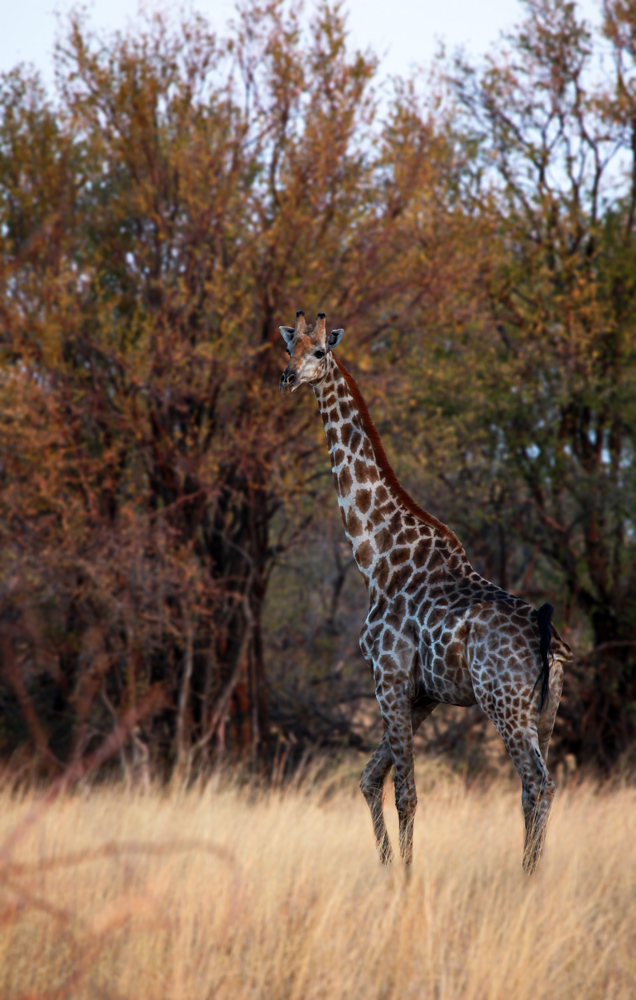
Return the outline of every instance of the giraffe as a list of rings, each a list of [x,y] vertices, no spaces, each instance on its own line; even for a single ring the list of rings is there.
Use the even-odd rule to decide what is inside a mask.
[[[394,768],[400,852],[405,864],[412,863],[414,818],[417,802],[414,774],[413,735],[439,703],[463,706],[479,705],[494,724],[520,776],[526,833],[522,867],[530,874],[536,868],[542,849],[555,787],[547,769],[548,747],[561,694],[564,666],[573,655],[551,623],[553,608],[545,603],[538,611],[480,576],[470,564],[460,542],[450,528],[420,507],[402,487],[390,465],[357,383],[333,351],[342,339],[343,329],[326,332],[326,316],[321,311],[312,327],[299,309],[294,327],[280,326],[290,360],[280,379],[279,392],[289,394],[308,382],[317,398],[329,449],[335,488],[346,535],[369,592],[369,610],[360,634],[360,648],[371,669],[384,729],[382,740],[362,773],[361,788],[369,807],[380,860],[388,864],[393,856],[383,814],[383,785],[390,768]]]

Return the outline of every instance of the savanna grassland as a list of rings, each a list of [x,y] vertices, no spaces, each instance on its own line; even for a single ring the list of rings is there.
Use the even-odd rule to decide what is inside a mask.
[[[46,804],[34,794],[2,794],[0,827],[3,848],[0,914],[0,995],[7,1000],[30,997],[89,998],[290,998],[456,998],[480,1000],[559,998],[634,998],[636,985],[636,791],[626,786],[598,792],[589,785],[570,785],[558,793],[541,868],[531,880],[521,870],[522,822],[518,791],[510,782],[495,783],[485,790],[427,772],[419,775],[420,804],[416,826],[416,855],[410,880],[399,863],[383,870],[376,859],[366,807],[351,776],[332,784],[310,782],[278,794],[216,781],[191,792],[180,789],[134,792],[117,785],[88,788]],[[389,808],[390,829],[395,837],[394,809]]]

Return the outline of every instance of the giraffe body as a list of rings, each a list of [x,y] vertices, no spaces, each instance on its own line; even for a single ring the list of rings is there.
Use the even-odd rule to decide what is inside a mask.
[[[467,706],[478,704],[496,726],[521,778],[526,832],[524,867],[533,872],[540,856],[555,786],[546,767],[548,747],[561,694],[564,663],[571,659],[572,653],[549,622],[552,610],[548,604],[539,611],[484,579],[473,569],[458,539],[448,527],[418,506],[396,480],[357,384],[332,352],[342,336],[341,329],[326,336],[325,315],[320,313],[314,329],[308,328],[300,311],[294,328],[280,327],[292,359],[281,379],[280,392],[293,392],[302,382],[310,382],[318,401],[328,443],[335,486],[344,527],[357,564],[367,583],[370,609],[360,634],[360,647],[371,668],[385,733],[362,776],[361,787],[370,808],[380,856],[384,863],[393,857],[382,810],[384,779],[393,765],[402,857],[409,864],[412,859],[413,822],[417,803],[414,777],[413,736],[420,724],[439,703]]]

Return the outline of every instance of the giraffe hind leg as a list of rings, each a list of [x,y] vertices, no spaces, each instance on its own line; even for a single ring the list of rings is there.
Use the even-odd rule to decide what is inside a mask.
[[[525,825],[525,840],[523,858],[523,869],[530,875],[536,870],[544,845],[549,815],[556,787],[549,773],[540,749],[536,729],[528,728],[520,733],[517,727],[513,728],[499,724],[497,726],[510,756],[520,776],[522,784],[522,803]]]
[[[522,802],[525,824],[525,841],[523,857],[523,868],[529,875],[534,872],[540,859],[545,840],[549,815],[555,792],[555,785],[548,771],[543,750],[546,754],[560,695],[560,677],[550,678],[550,696],[539,713],[538,698],[534,688],[534,661],[532,671],[528,670],[525,677],[510,671],[517,683],[512,690],[495,681],[475,684],[475,694],[478,703],[496,727],[521,779],[522,787]],[[507,664],[494,661],[490,664],[499,673],[504,673],[508,668]]]
[[[544,845],[549,814],[555,794],[555,785],[549,774],[538,746],[534,745],[532,750],[535,760],[534,774],[529,780],[522,777],[523,788],[522,799],[526,831],[523,859],[523,868],[530,875],[536,870]]]
[[[548,750],[561,695],[563,680],[563,670],[561,662],[555,659],[550,675],[550,682],[548,698],[540,713],[538,723],[538,746],[531,739],[532,749],[528,753],[533,752],[536,766],[534,780],[526,792],[526,784],[523,784],[522,800],[526,827],[526,836],[523,861],[523,868],[531,875],[536,868],[544,845],[549,814],[556,790],[547,768]]]

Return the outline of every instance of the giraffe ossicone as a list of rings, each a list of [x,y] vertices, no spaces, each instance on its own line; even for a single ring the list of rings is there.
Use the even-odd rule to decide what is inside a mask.
[[[562,689],[564,664],[572,659],[572,652],[551,623],[552,609],[547,603],[538,610],[481,577],[472,567],[457,537],[446,525],[420,507],[402,487],[388,461],[379,436],[357,384],[342,362],[332,352],[343,336],[342,328],[327,334],[325,313],[318,313],[314,326],[308,325],[301,310],[293,327],[279,327],[291,359],[280,379],[279,392],[290,393],[309,382],[317,398],[329,448],[335,488],[345,531],[369,592],[369,612],[360,633],[360,647],[373,672],[376,694],[385,729],[383,737],[362,775],[361,788],[369,806],[380,857],[384,864],[393,858],[383,814],[383,782],[393,765],[401,855],[407,864],[412,862],[414,817],[417,803],[414,775],[413,736],[421,722],[441,703],[463,706],[479,705],[497,728],[521,778],[526,833],[523,866],[530,873],[536,868],[542,849],[555,787],[547,769],[548,748]]]

